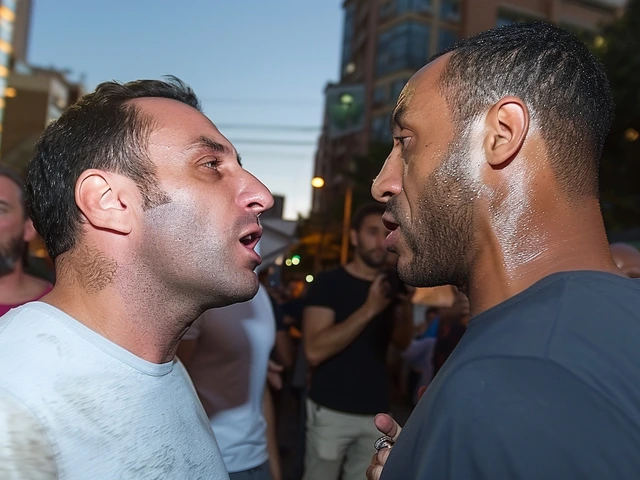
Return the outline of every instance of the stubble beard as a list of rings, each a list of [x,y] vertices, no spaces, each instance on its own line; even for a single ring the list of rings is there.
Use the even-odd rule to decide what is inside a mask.
[[[0,246],[0,277],[8,275],[14,272],[17,266],[22,259],[25,251],[26,245],[21,234],[8,240],[6,244]]]
[[[467,286],[473,251],[473,203],[474,197],[472,183],[464,173],[465,163],[469,161],[468,144],[464,138],[450,146],[440,166],[428,176],[423,184],[420,197],[419,210],[411,222],[411,226],[403,225],[406,217],[399,212],[396,203],[392,201],[388,208],[398,223],[412,258],[398,263],[399,277],[407,284],[418,287],[432,287],[444,285],[454,285],[463,290]]]

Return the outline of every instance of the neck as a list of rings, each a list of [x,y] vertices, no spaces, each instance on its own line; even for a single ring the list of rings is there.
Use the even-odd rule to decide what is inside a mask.
[[[380,273],[380,269],[371,267],[367,265],[357,253],[354,256],[354,260],[345,266],[345,267],[348,272],[354,276],[362,279],[367,280],[373,281]]]
[[[46,302],[58,308],[89,328],[116,344],[145,360],[157,364],[173,361],[181,337],[201,312],[197,307],[190,305],[182,299],[178,299],[160,285],[133,275],[128,275],[119,268],[110,283],[99,290],[86,288],[87,280],[70,273],[70,269],[65,269],[65,275],[58,275],[59,279],[50,295],[46,296]],[[140,288],[140,284],[155,285],[146,291]],[[143,292],[134,298],[131,292]]]
[[[19,304],[33,299],[37,294],[40,283],[24,272],[23,266],[20,261],[13,271],[0,277],[0,303],[7,304]],[[38,282],[38,286],[33,284]]]
[[[484,246],[475,259],[469,279],[467,291],[471,306],[471,314],[476,315],[527,289],[538,281],[554,273],[570,271],[587,270],[607,272],[621,275],[611,257],[598,201],[594,198],[585,200],[578,206],[557,203],[541,210],[524,222],[520,222],[517,227],[504,230],[496,229],[495,224],[481,233],[478,244]]]

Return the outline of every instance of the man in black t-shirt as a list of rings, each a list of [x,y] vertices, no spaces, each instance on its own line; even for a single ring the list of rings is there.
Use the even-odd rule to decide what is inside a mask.
[[[355,248],[354,259],[344,267],[318,275],[308,291],[303,318],[303,335],[305,352],[312,370],[311,386],[307,403],[307,424],[304,480],[336,480],[342,475],[342,480],[361,480],[370,460],[372,446],[379,434],[373,424],[375,413],[388,411],[386,366],[385,361],[388,344],[392,341],[399,349],[405,349],[411,339],[412,331],[411,311],[407,296],[402,297],[395,292],[386,274],[381,273],[388,255],[384,247],[384,240],[388,232],[382,221],[383,204],[365,205],[355,214],[351,234],[351,241]]]
[[[396,480],[607,480],[640,478],[640,280],[625,277],[611,258],[597,194],[599,160],[611,120],[613,101],[604,70],[585,45],[568,32],[548,23],[512,24],[463,40],[419,71],[403,89],[392,116],[394,146],[371,190],[376,199],[387,203],[384,223],[392,231],[385,245],[399,254],[398,269],[401,279],[414,286],[457,285],[469,298],[471,315],[466,332],[424,394],[394,445],[375,454],[367,474],[369,479]],[[375,418],[382,432],[393,435],[397,429],[386,414]]]

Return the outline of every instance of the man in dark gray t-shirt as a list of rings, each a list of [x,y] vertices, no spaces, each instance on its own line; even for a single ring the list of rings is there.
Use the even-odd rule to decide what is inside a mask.
[[[394,445],[376,452],[367,473],[369,480],[495,480],[640,479],[640,281],[624,277],[611,258],[597,196],[599,160],[612,116],[611,94],[604,70],[583,43],[564,30],[546,23],[508,25],[462,41],[418,71],[401,92],[392,117],[394,147],[372,187],[373,197],[386,204],[387,248],[399,254],[398,271],[403,282],[423,288],[452,283],[469,297],[471,318],[466,333],[428,388]],[[384,434],[397,430],[388,416],[379,415],[374,422]]]

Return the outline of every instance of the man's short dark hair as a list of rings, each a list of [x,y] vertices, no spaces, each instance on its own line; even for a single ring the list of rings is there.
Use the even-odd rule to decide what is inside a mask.
[[[380,203],[368,203],[358,208],[353,215],[351,228],[356,231],[359,231],[365,218],[370,215],[375,214],[381,218],[385,211],[385,205]]]
[[[151,97],[172,99],[186,104],[200,111],[200,104],[192,89],[175,77],[167,77],[166,80],[141,80],[123,84],[116,82],[106,82],[99,85],[94,92],[83,97],[46,128],[36,146],[34,156],[29,165],[26,184],[27,202],[37,231],[43,238],[52,259],[73,248],[77,241],[81,226],[82,218],[75,202],[74,190],[77,180],[84,171],[94,168],[125,175],[136,183],[142,194],[145,210],[169,201],[158,184],[153,163],[148,157],[147,148],[148,135],[153,126],[153,119],[142,114],[131,100]]]
[[[538,22],[525,24],[514,24],[487,31],[460,42],[441,54],[453,52],[440,79],[441,90],[454,115],[454,120],[461,129],[465,123],[505,96],[517,96],[525,102],[531,111],[532,121],[538,124],[559,183],[571,195],[598,196],[598,170],[604,142],[609,130],[613,115],[613,102],[609,84],[603,67],[586,46],[569,32],[551,24]]]
[[[19,191],[19,199],[26,219],[28,216],[28,212],[26,204],[25,195],[25,187],[23,178],[14,170],[4,165],[0,165],[0,177],[4,177],[8,179],[14,183],[18,187]]]

